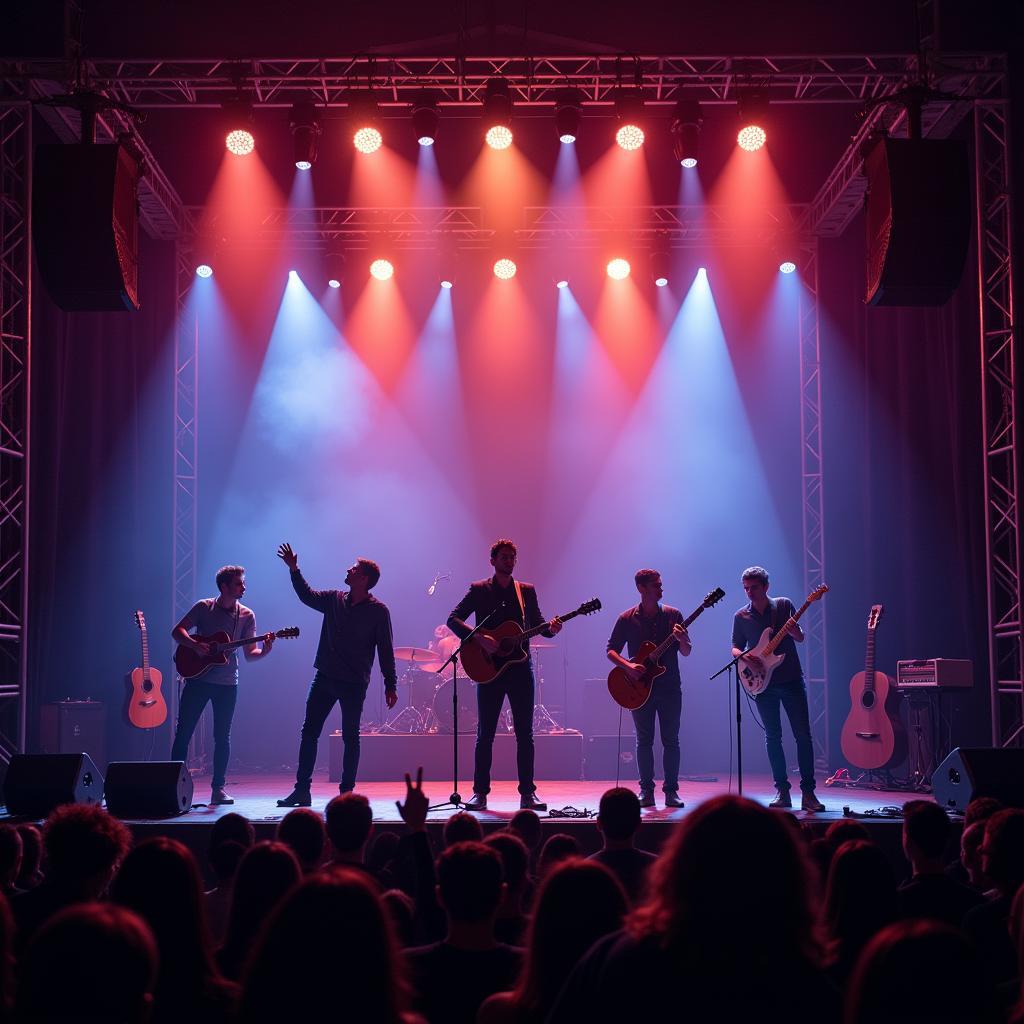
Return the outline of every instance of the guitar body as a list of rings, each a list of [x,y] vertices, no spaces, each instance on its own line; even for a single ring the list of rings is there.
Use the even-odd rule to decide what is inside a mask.
[[[167,717],[167,707],[162,692],[162,673],[158,670],[151,668],[147,672],[142,668],[134,668],[130,676],[130,688],[127,700],[127,713],[129,721],[133,726],[144,729],[156,728],[164,723]]]
[[[749,695],[756,696],[763,692],[770,683],[773,672],[784,660],[785,656],[766,652],[772,637],[772,628],[766,628],[762,633],[756,647],[745,652],[743,657],[737,664],[741,684]],[[746,660],[752,657],[758,658],[762,664],[760,669]]]
[[[529,653],[528,643],[524,642],[525,631],[514,621],[510,620],[501,624],[491,631],[481,631],[481,635],[489,637],[499,644],[499,649],[492,655],[487,653],[475,640],[463,648],[461,657],[463,668],[467,676],[474,681],[481,684],[492,682],[510,665],[525,661]]]
[[[634,662],[646,664],[646,670],[640,679],[632,680],[623,668],[616,666],[608,675],[608,687],[610,695],[623,708],[634,711],[644,706],[651,694],[655,680],[666,671],[666,667],[658,662],[648,663],[647,659],[656,651],[658,645],[651,641],[646,641],[642,645]]]
[[[225,651],[219,651],[216,646],[207,656],[202,656],[183,644],[179,644],[175,650],[174,661],[178,673],[185,679],[195,678],[202,675],[209,668],[218,665],[227,665],[230,655]],[[206,636],[195,635],[194,640],[208,643],[212,645],[220,645],[230,643],[230,638],[227,632],[222,631]]]
[[[850,764],[865,770],[880,769],[903,760],[906,755],[907,745],[905,730],[898,716],[899,696],[890,677],[879,671],[873,671],[873,687],[867,686],[868,672],[860,671],[853,676],[850,683],[851,709],[842,729],[841,746],[844,757]]]

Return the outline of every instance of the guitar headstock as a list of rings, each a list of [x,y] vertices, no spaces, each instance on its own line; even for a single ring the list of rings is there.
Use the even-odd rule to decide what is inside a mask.
[[[134,613],[134,617],[135,623],[139,629],[145,632],[146,628],[146,624],[144,614],[142,610],[136,610]]]
[[[880,604],[876,604],[871,607],[868,618],[867,628],[870,630],[876,629],[883,612],[884,606]]]
[[[820,600],[829,589],[828,585],[822,582],[818,587],[814,588],[808,596],[808,601],[812,602]]]
[[[595,598],[579,606],[577,610],[576,614],[583,615],[588,615],[601,610],[602,604],[600,600]]]
[[[299,627],[294,626],[292,627],[288,627],[276,632],[275,637],[279,639],[289,639],[298,637],[300,633]]]
[[[713,607],[715,605],[724,598],[725,594],[724,589],[717,587],[706,595],[702,603],[702,604],[705,609]]]

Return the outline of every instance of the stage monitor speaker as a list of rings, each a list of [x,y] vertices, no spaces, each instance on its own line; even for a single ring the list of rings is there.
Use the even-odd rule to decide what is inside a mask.
[[[183,761],[145,762],[125,761],[108,764],[105,791],[107,809],[119,818],[164,818],[183,814],[191,808],[193,795],[193,781]]]
[[[1009,806],[1024,808],[1024,748],[955,748],[941,763],[932,776],[933,799],[946,809],[962,814],[971,800],[977,797],[995,797]]]
[[[121,145],[91,145],[42,145],[35,149],[33,169],[33,236],[38,268],[47,291],[58,306],[66,311],[111,311],[138,308],[138,200],[139,162]]]
[[[948,300],[960,282],[968,248],[971,223],[971,185],[965,144],[955,140],[880,139],[863,162],[867,179],[866,214],[867,244],[867,272],[866,303],[875,306],[940,306]]]
[[[98,804],[102,798],[104,779],[87,753],[65,753],[61,754],[15,754],[9,764],[4,785],[5,804],[10,815],[38,818],[46,817],[55,807],[69,803]]]

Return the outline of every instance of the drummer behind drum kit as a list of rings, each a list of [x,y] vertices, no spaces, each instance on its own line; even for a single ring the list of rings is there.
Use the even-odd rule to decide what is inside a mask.
[[[442,675],[437,675],[444,659],[437,651],[413,647],[395,647],[394,654],[396,661],[407,663],[408,667],[398,678],[400,691],[404,691],[404,698],[383,724],[380,731],[386,733],[417,734],[451,734],[453,712],[451,668]],[[538,734],[561,732],[561,728],[542,703],[543,690],[542,651],[555,648],[556,644],[533,641],[530,645],[538,691],[533,720],[533,733]],[[459,707],[459,733],[475,733],[478,719],[475,686],[460,674]],[[499,727],[513,733],[511,710],[506,708],[499,719]]]

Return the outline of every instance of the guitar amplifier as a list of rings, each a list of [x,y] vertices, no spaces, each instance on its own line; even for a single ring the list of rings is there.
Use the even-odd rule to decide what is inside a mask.
[[[96,765],[106,765],[105,737],[106,727],[105,705],[100,701],[67,699],[59,702],[44,704],[40,710],[40,754],[56,754],[86,752],[91,756]]]
[[[900,689],[927,688],[971,688],[973,684],[973,666],[969,660],[945,659],[934,659],[898,661],[896,685]]]

